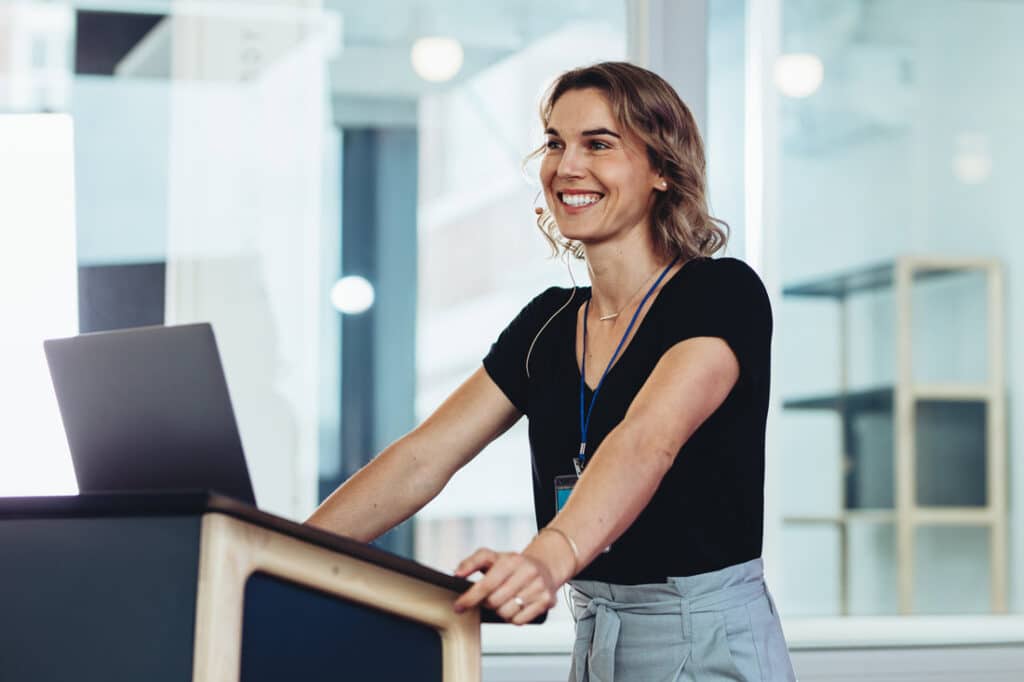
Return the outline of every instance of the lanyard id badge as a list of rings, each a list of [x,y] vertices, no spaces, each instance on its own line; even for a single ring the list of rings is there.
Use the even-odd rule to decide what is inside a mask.
[[[554,483],[555,491],[555,514],[559,513],[565,505],[578,480],[578,475],[567,475],[557,476]]]

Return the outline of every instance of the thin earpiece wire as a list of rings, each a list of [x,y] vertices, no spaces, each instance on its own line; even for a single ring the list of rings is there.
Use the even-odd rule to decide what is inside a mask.
[[[566,582],[561,589],[564,600],[570,616],[575,624],[577,620],[575,615],[571,598],[571,586]]]
[[[529,360],[538,338],[551,321],[571,303],[575,295],[578,286],[575,280],[569,261],[569,251],[563,251],[563,258],[573,285],[572,291],[567,301],[553,314],[548,319],[536,334],[531,343],[526,356],[524,364],[527,378],[530,378],[529,364]]]
[[[567,307],[573,300],[578,286],[571,268],[570,259],[571,255],[569,250],[564,250],[562,254],[562,258],[566,266],[573,288],[567,301],[553,314],[548,319],[536,334],[531,343],[525,361],[525,369],[527,377],[530,378],[529,367],[529,360],[536,342],[540,335],[553,319]],[[568,583],[562,586],[561,593],[568,612],[575,624],[576,619],[571,598],[570,587]],[[534,202],[541,196],[540,190],[535,197]]]

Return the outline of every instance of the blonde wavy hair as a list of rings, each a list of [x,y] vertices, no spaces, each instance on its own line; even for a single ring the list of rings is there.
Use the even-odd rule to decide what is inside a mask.
[[[541,129],[547,129],[554,106],[561,96],[570,91],[593,88],[603,92],[618,123],[638,137],[645,145],[650,164],[667,182],[667,191],[657,192],[650,216],[655,248],[662,257],[688,259],[710,256],[725,246],[728,240],[729,224],[710,215],[706,193],[706,164],[702,140],[694,117],[675,91],[664,79],[649,70],[624,62],[605,62],[569,70],[557,78],[544,95],[540,108]],[[545,209],[537,220],[538,227],[550,244],[555,256],[567,251],[579,258],[584,258],[583,245],[562,236],[550,211]],[[547,146],[542,144],[527,157],[528,161],[543,155]]]

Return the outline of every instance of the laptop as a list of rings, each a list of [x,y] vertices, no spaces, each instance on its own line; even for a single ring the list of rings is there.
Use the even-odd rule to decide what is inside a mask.
[[[205,323],[175,326],[146,327],[86,334],[43,342],[78,484],[81,493],[209,489],[255,506],[255,498],[212,327]]]

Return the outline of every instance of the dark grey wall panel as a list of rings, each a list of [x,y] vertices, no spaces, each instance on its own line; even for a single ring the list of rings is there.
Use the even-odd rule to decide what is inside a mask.
[[[79,305],[79,328],[81,333],[163,324],[165,316],[166,267],[164,262],[153,262],[112,265],[79,266],[78,277]]]
[[[343,275],[361,275],[371,282],[376,292],[376,303],[361,315],[341,315],[341,453],[322,453],[322,457],[341,457],[340,467],[331,462],[321,470],[340,471],[339,475],[320,479],[321,499],[372,459],[381,449],[415,427],[415,350],[417,286],[417,204],[418,140],[416,129],[374,129],[347,129],[343,130],[342,225],[341,258]],[[401,556],[413,556],[411,520],[386,533],[374,543]]]
[[[114,70],[122,58],[132,49],[165,17],[161,14],[142,14],[138,13],[79,10],[76,14],[76,33],[74,63],[76,74],[105,75],[113,75]]]

